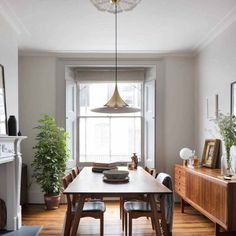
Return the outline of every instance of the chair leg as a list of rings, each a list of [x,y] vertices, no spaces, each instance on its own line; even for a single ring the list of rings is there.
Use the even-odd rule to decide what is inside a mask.
[[[103,213],[100,219],[100,236],[103,236],[104,234],[104,216]]]
[[[125,231],[125,236],[127,236],[127,212],[124,212],[124,217]]]
[[[124,216],[122,220],[122,231],[124,231],[125,219],[125,214],[127,213],[124,213]]]
[[[160,209],[161,207],[161,227],[163,231],[164,236],[168,236],[168,232],[166,219],[165,214],[165,209],[164,204],[161,204]]]
[[[71,225],[73,218],[71,215],[66,213],[66,219],[64,232],[64,236],[69,235],[70,235]]]
[[[123,201],[123,197],[120,197],[120,219],[122,219],[123,210],[123,206],[124,202]]]
[[[121,203],[122,199],[121,201],[122,197],[120,197],[120,220],[121,218],[121,213],[122,215],[121,210],[122,204]]]
[[[132,216],[129,212],[129,236],[132,236]]]
[[[153,231],[155,229],[154,224],[153,218],[151,216],[151,221]]]

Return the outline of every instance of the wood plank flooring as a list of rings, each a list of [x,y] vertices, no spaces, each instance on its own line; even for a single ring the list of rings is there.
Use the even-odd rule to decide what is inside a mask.
[[[58,210],[50,211],[45,211],[43,205],[29,205],[23,209],[23,225],[39,225],[43,226],[43,230],[41,231],[40,235],[45,236],[56,236],[61,235],[64,219],[66,209],[66,205],[61,205]],[[191,207],[186,207],[186,211],[183,215],[180,211],[180,206],[176,204],[174,212],[174,217],[173,236],[214,236],[214,224]],[[106,202],[105,225],[104,232],[106,236],[117,236],[124,235],[121,228],[121,222],[119,218],[119,202]],[[99,236],[99,221],[91,218],[83,218],[80,223],[78,235],[83,236]],[[151,227],[150,220],[144,218],[140,218],[133,221],[133,236],[154,236],[155,234]]]

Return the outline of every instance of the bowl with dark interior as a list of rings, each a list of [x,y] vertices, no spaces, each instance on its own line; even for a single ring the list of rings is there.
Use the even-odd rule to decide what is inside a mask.
[[[107,171],[103,171],[104,176],[108,179],[124,179],[128,176],[129,172],[124,170],[105,170]]]

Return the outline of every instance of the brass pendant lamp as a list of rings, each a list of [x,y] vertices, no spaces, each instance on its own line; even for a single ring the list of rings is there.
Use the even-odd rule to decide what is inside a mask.
[[[100,10],[105,11],[107,11],[115,14],[115,88],[114,92],[112,96],[106,104],[102,107],[91,109],[91,111],[99,113],[130,113],[139,112],[140,110],[139,108],[131,107],[122,99],[119,93],[117,85],[118,63],[117,42],[117,14],[118,12],[122,12],[124,10],[130,10],[136,6],[141,0],[91,0],[94,5]]]

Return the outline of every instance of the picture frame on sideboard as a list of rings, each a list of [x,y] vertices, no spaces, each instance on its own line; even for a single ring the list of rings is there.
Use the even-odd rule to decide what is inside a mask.
[[[216,168],[216,166],[217,160],[219,155],[220,141],[219,139],[206,139],[205,141],[202,158],[202,166],[210,168]]]

